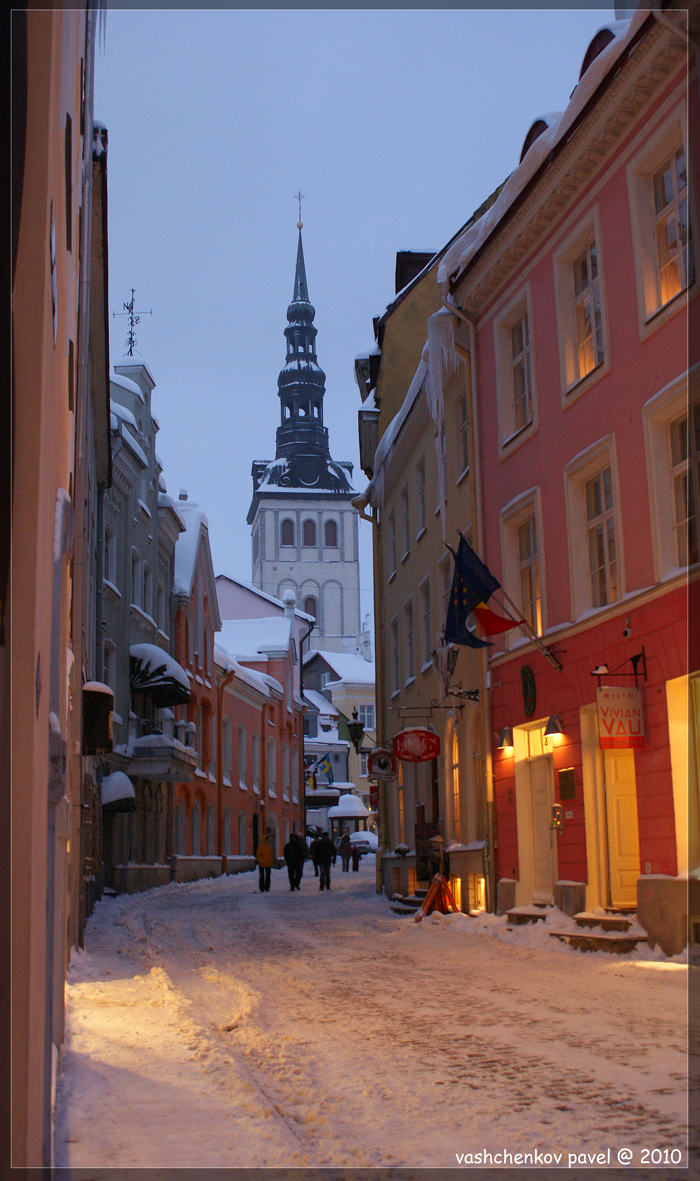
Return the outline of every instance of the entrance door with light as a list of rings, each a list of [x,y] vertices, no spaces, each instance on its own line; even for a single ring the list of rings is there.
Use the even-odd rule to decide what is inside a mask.
[[[554,875],[551,820],[551,760],[549,755],[529,760],[532,826],[533,858],[533,884],[534,896],[539,900],[553,900]]]
[[[607,833],[610,906],[625,909],[633,909],[636,905],[637,885],[640,869],[636,783],[633,750],[604,750]]]

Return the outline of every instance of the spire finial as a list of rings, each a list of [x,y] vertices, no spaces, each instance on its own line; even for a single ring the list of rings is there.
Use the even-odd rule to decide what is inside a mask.
[[[113,317],[120,315],[127,315],[129,325],[126,344],[127,344],[127,353],[124,355],[133,356],[136,345],[135,327],[140,323],[140,315],[145,314],[152,314],[152,309],[146,312],[136,313],[134,309],[135,297],[135,289],[131,288],[131,301],[123,304],[124,311],[118,313],[113,311]]]
[[[295,199],[297,199],[299,207],[299,220],[297,224],[297,227],[300,231],[303,227],[303,223],[301,219],[301,203],[304,198],[304,196],[299,189],[299,192],[295,195]]]

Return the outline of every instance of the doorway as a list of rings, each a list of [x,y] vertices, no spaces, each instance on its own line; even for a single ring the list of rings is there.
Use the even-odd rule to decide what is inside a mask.
[[[637,879],[640,873],[638,822],[634,753],[632,749],[604,750],[605,799],[606,807],[609,905],[619,909],[635,909],[637,897]]]
[[[554,901],[554,864],[551,821],[552,808],[551,777],[551,758],[546,755],[529,760],[533,858],[533,897],[539,901]]]

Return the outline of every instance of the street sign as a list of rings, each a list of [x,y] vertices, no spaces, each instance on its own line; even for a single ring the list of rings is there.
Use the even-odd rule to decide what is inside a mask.
[[[393,755],[388,751],[382,748],[376,748],[368,755],[368,775],[374,779],[383,780],[393,779],[396,775],[396,761]]]
[[[438,735],[432,731],[418,727],[409,727],[404,729],[395,736],[393,742],[393,750],[395,757],[401,760],[415,763],[430,761],[438,757],[440,750],[440,740]]]

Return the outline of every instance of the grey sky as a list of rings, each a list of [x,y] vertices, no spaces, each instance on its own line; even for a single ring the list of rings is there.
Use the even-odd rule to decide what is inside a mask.
[[[251,462],[273,458],[279,414],[276,379],[285,357],[286,309],[293,292],[298,210],[294,196],[301,187],[304,246],[310,298],[316,309],[318,359],[327,376],[324,412],[333,458],[353,460],[358,491],[367,483],[358,466],[354,356],[373,344],[372,321],[392,298],[396,250],[439,250],[516,165],[525,134],[536,116],[565,109],[592,34],[615,16],[612,10],[342,10],[108,11],[105,50],[97,58],[95,116],[108,127],[110,309],[119,312],[135,287],[137,311],[153,310],[137,327],[137,347],[156,379],[153,406],[161,428],[156,445],[171,495],[184,486],[208,516],[215,572],[251,579],[250,534],[245,520],[251,497]],[[363,612],[371,612],[371,545],[368,526],[360,522]],[[125,352],[126,319],[111,319],[111,362]]]

